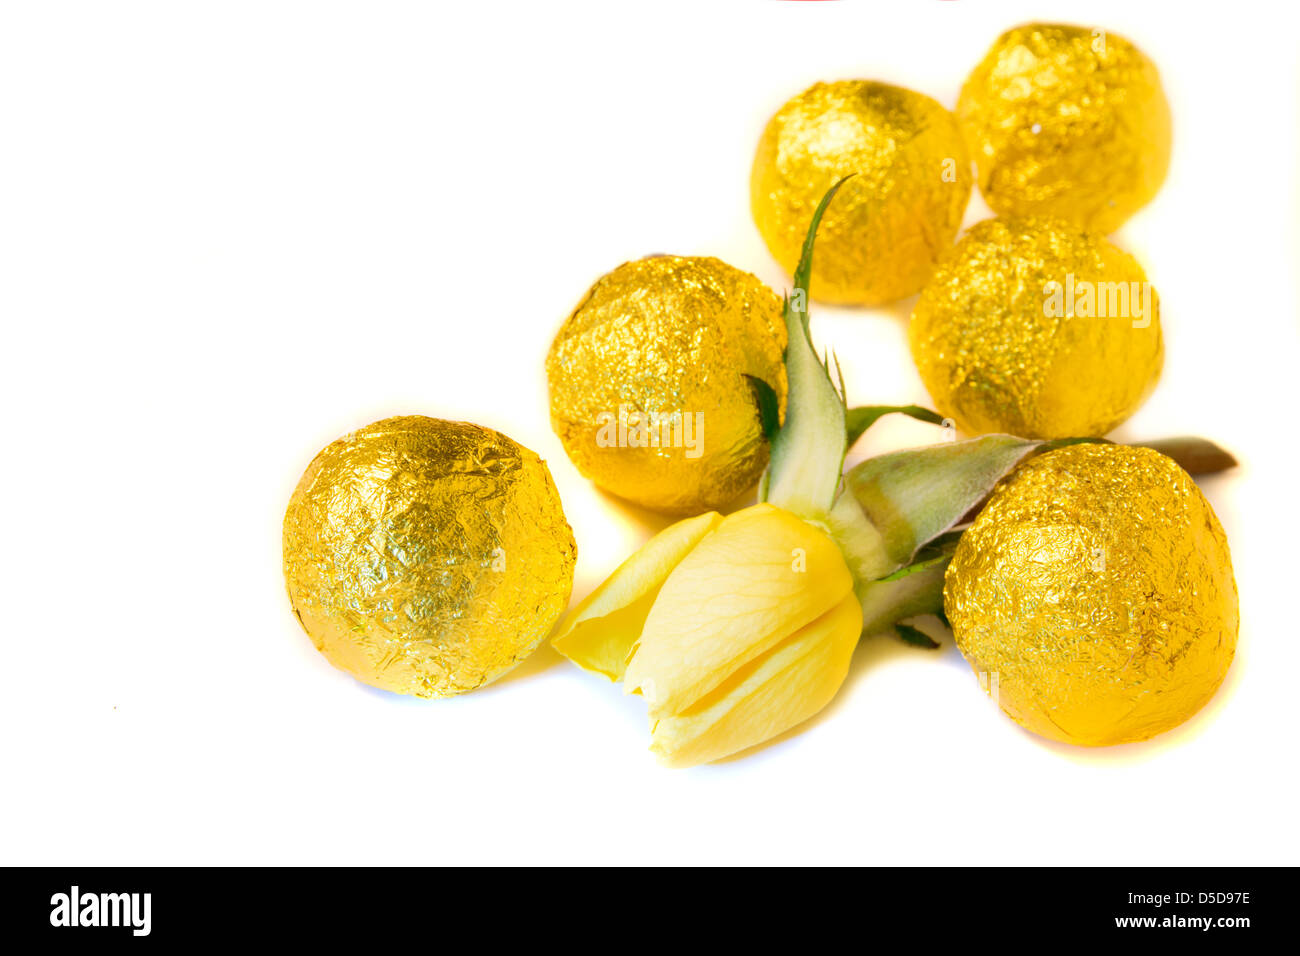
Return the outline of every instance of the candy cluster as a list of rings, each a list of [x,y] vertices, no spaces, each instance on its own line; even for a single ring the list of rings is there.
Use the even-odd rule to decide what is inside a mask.
[[[1159,300],[1141,265],[1106,236],[1156,195],[1170,162],[1170,114],[1154,64],[1129,41],[1099,29],[1033,23],[1004,32],[971,74],[952,113],[924,94],[870,79],[818,83],[787,101],[762,129],[750,174],[751,211],[760,235],[793,282],[784,300],[751,274],[714,258],[663,255],[627,262],[594,281],[563,322],[546,359],[550,420],[578,472],[612,495],[681,519],[651,539],[566,615],[576,549],[546,464],[504,435],[476,425],[413,416],[380,421],[330,445],[308,466],[284,518],[284,570],[293,611],[317,647],[335,666],[388,691],[434,697],[470,691],[500,676],[551,634],[554,648],[584,669],[618,682],[647,703],[653,752],[675,767],[713,761],[771,739],[815,714],[838,692],[859,638],[889,630],[915,646],[940,646],[919,625],[930,615],[950,624],[958,647],[1007,715],[1038,735],[1089,746],[1140,741],[1185,722],[1215,694],[1235,654],[1238,599],[1225,532],[1189,473],[1231,466],[1230,456],[1200,438],[1117,446],[1102,437],[1134,413],[1157,383],[1165,356]],[[873,306],[917,294],[908,335],[917,370],[938,410],[909,405],[849,408],[837,360],[812,344],[808,301]],[[893,412],[956,427],[966,438],[870,459],[844,472],[846,450],[879,417]],[[958,234],[975,183],[997,216]],[[758,502],[735,508],[756,485]]]

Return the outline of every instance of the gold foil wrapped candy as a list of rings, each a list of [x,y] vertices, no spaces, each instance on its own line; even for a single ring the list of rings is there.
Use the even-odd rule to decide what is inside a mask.
[[[1148,449],[1105,444],[1073,445],[1030,460],[1000,485],[971,528],[961,538],[945,578],[945,608],[959,648],[1006,713],[1034,733],[1070,743],[1097,746],[1143,740],[1181,724],[1207,703],[1222,681],[1232,661],[1238,633],[1238,601],[1227,541],[1214,512],[1190,477],[1169,458]]]
[[[1029,438],[1086,437],[1103,435],[1131,415],[1154,387],[1164,362],[1158,298],[1137,261],[1101,237],[1056,221],[993,219],[976,224],[941,262],[919,298],[908,331],[916,368],[940,411],[968,433],[1005,432]]]
[[[547,358],[551,421],[570,459],[585,476],[609,492],[654,510],[682,514],[724,506],[755,484],[769,457],[755,392],[746,375],[766,381],[783,407],[786,385],[783,357],[785,342],[781,300],[757,278],[712,257],[655,256],[623,264],[594,283],[557,334]]]
[[[1169,166],[1171,143],[1170,111],[1154,63],[1125,38],[1097,29],[1032,22],[1004,33],[968,78],[958,101],[957,117],[978,166],[980,188],[990,207],[1001,215],[1055,216],[1100,233],[1111,233],[1157,193]]]
[[[283,528],[284,573],[292,608],[316,647],[336,666],[367,683],[394,692],[424,697],[442,697],[470,691],[495,679],[528,655],[546,636],[567,605],[577,550],[545,462],[499,432],[472,424],[414,416],[378,421],[329,445],[310,463],[288,505]]]
[[[810,287],[813,298],[831,303],[879,304],[907,296],[919,290],[960,227],[972,185],[969,156],[952,115],[933,99],[913,91],[877,82],[856,80],[817,84],[785,103],[769,122],[759,142],[751,173],[751,207],[755,222],[770,251],[788,272],[795,269],[814,209],[830,187],[843,176],[856,174],[841,190],[820,224]]]

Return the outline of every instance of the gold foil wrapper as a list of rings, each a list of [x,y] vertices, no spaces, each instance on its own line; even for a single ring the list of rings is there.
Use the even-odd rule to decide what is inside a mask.
[[[655,256],[623,264],[596,282],[564,323],[553,342],[546,361],[552,425],[578,470],[604,490],[646,507],[668,513],[696,513],[723,507],[755,484],[769,458],[758,407],[748,375],[769,383],[784,409],[786,382],[783,357],[785,338],[781,300],[762,281],[715,258]]]
[[[787,102],[770,120],[758,144],[751,175],[751,207],[754,220],[773,257],[789,272],[794,273],[814,209],[831,186],[842,177],[854,173],[828,208],[819,227],[809,293],[824,302],[873,305],[903,298],[919,290],[960,227],[973,182],[967,150],[953,116],[934,100],[914,91],[877,82],[856,80],[817,84]]]
[[[980,188],[989,206],[1000,215],[1060,217],[1095,232],[1110,233],[1155,196],[1168,172],[1171,148],[1171,116],[1155,65],[1140,50],[1120,36],[1097,29],[1032,22],[1005,32],[967,79],[957,104],[957,117],[978,166]]]
[[[1146,739],[1185,722],[1211,699],[1232,662],[1238,633],[1238,600],[1227,540],[1214,512],[1190,477],[1170,459],[1149,449],[1103,444],[1074,445],[1032,459],[1003,482],[960,542],[945,577],[945,606],[957,643],[983,685],[1009,716],[1036,734],[1073,744],[1100,746]]]
[[[992,219],[976,224],[941,262],[916,303],[909,331],[911,351],[919,372],[938,409],[969,434],[1004,432],[1031,438],[1100,437],[1131,415],[1153,389],[1162,368],[1164,351],[1157,296],[1136,260],[1103,238],[1056,221]]]
[[[315,645],[337,667],[378,688],[421,697],[444,697],[472,690],[494,680],[530,653],[547,635],[568,604],[576,555],[575,543],[545,462],[499,432],[472,424],[412,416],[381,420],[332,443],[313,459],[290,500],[283,526],[283,568],[292,608]]]

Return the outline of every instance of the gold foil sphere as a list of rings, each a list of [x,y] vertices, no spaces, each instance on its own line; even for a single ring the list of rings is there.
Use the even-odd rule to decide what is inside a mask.
[[[916,303],[909,330],[910,348],[919,372],[939,411],[969,434],[1004,432],[1031,438],[1100,437],[1131,415],[1154,387],[1164,362],[1158,297],[1136,260],[1103,238],[1056,221],[992,219],[976,224],[941,262]]]
[[[335,666],[378,688],[423,697],[442,697],[473,690],[508,671],[544,639],[568,604],[577,549],[545,462],[499,432],[471,424],[414,416],[380,420],[329,445],[310,463],[290,501],[282,527],[284,572],[292,608],[315,645]]]
[[[694,513],[720,508],[754,485],[768,461],[768,449],[752,384],[746,375],[768,382],[784,408],[786,381],[783,358],[785,338],[781,300],[758,279],[715,258],[655,256],[623,264],[597,281],[588,291],[554,338],[546,363],[552,424],[570,458],[581,473],[605,490],[646,507],[668,513]]]
[[[945,607],[958,647],[1007,715],[1038,735],[1070,743],[1097,746],[1144,740],[1185,722],[1211,699],[1232,662],[1238,634],[1238,600],[1227,540],[1214,512],[1188,474],[1168,458],[1152,450],[1108,444],[1073,445],[1032,459],[1001,484],[970,529],[962,535],[945,577]]]
[[[751,207],[754,220],[773,257],[791,274],[797,264],[813,211],[829,188],[842,177],[854,173],[829,207],[819,227],[809,293],[824,302],[873,305],[905,297],[919,290],[960,227],[972,185],[969,157],[953,116],[933,99],[910,90],[873,81],[843,81],[817,84],[785,103],[769,121],[758,145],[751,173]]]
[[[1154,63],[1128,40],[1102,30],[1062,25],[1031,23],[1005,32],[966,80],[955,113],[978,166],[980,189],[989,206],[1000,215],[1059,217],[1096,232],[1110,233],[1153,198],[1166,177],[1171,153],[1171,121],[1169,107]]]

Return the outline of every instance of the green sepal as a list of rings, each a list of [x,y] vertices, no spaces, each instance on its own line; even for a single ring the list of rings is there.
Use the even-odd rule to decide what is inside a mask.
[[[904,567],[884,577],[876,579],[875,583],[887,583],[901,580],[913,574],[919,573],[940,564],[946,563],[951,557],[951,553],[939,555],[915,562]]]
[[[780,427],[780,407],[779,398],[775,390],[767,381],[756,376],[744,374],[753,394],[759,414],[761,428],[766,439],[770,442],[774,439]]]
[[[932,424],[941,425],[945,421],[938,413],[917,405],[883,406],[861,406],[846,410],[846,422],[847,444],[850,449],[866,430],[883,416],[894,413],[903,414],[920,421]]]
[[[854,591],[863,607],[864,619],[863,635],[883,631],[908,618],[931,614],[938,616],[945,621],[943,607],[943,589],[945,572],[960,538],[960,531],[942,535],[923,547],[918,553],[916,561],[881,579],[856,586]]]
[[[771,462],[760,487],[760,498],[810,520],[824,520],[834,501],[839,486],[847,444],[843,387],[837,388],[830,371],[830,360],[819,359],[810,338],[808,308],[808,288],[816,230],[826,209],[847,177],[834,184],[822,199],[812,217],[798,267],[794,275],[794,289],[785,301],[784,317],[787,334],[785,359],[788,387],[785,420],[771,442]]]
[[[845,478],[845,488],[828,515],[827,525],[845,557],[855,581],[855,592],[863,608],[865,634],[886,630],[903,619],[942,611],[943,574],[961,535],[952,528],[987,497],[997,482],[1043,443],[1006,436],[987,436],[966,441],[946,443],[878,456],[850,469]]]
[[[923,545],[952,528],[990,493],[998,482],[1042,443],[1003,435],[993,435],[964,441],[945,443],[878,456],[856,465],[845,475],[845,494],[852,496],[869,522],[879,531],[894,569],[908,565]]]
[[[897,568],[897,564],[891,561],[879,529],[869,521],[856,501],[851,495],[841,493],[825,519],[826,527],[843,554],[855,582],[872,582],[889,574]]]
[[[869,582],[855,586],[855,593],[863,608],[863,632],[864,636],[889,630],[900,621],[915,617],[942,612],[944,575],[950,558],[945,558],[921,569],[893,580]]]

